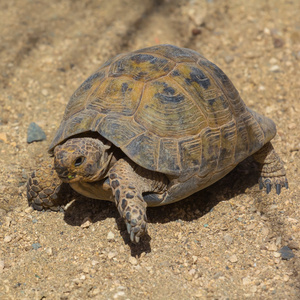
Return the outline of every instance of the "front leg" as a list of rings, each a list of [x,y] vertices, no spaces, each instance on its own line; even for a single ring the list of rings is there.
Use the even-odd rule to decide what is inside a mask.
[[[137,165],[128,159],[120,159],[109,171],[109,179],[116,205],[120,214],[123,218],[126,224],[128,233],[130,234],[130,238],[132,242],[139,242],[141,236],[145,234],[147,230],[147,220],[146,211],[147,203],[144,201],[142,193],[145,192],[156,192],[161,193],[165,191],[168,181],[165,175],[147,170]]]
[[[27,186],[27,197],[29,205],[33,207],[36,210],[45,210],[50,209],[54,211],[60,210],[62,206],[66,204],[70,201],[73,194],[71,187],[67,183],[63,183],[59,178],[55,170],[51,164],[45,161],[39,168],[32,172],[28,179]]]

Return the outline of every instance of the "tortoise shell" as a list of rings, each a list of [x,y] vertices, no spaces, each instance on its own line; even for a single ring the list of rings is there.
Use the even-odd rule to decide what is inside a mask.
[[[60,126],[48,150],[52,152],[55,146],[76,135],[91,131],[96,132],[122,150],[128,157],[141,166],[147,169],[178,177],[190,177],[197,173],[198,177],[205,177],[208,173],[215,174],[215,180],[225,175],[241,161],[258,150],[276,134],[276,128],[273,121],[247,108],[232,83],[222,70],[195,51],[170,45],[159,45],[119,55],[105,63],[78,88],[72,96],[67,106]]]

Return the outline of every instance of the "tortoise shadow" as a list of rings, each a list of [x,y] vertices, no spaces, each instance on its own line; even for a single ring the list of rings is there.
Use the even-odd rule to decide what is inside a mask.
[[[151,207],[147,208],[147,213],[148,223],[158,223],[162,224],[174,221],[192,221],[200,218],[211,211],[220,201],[227,201],[236,196],[245,193],[245,189],[251,189],[257,185],[259,176],[255,162],[250,157],[241,163],[233,170],[222,179],[210,186],[192,195],[181,201],[161,207]],[[86,198],[76,193],[75,200],[68,207],[65,211],[64,219],[66,223],[72,226],[81,226],[87,217],[94,223],[110,218],[115,218],[118,229],[126,245],[130,247],[132,256],[139,256],[143,253],[148,253],[152,251],[150,245],[151,237],[147,234],[142,238],[138,245],[131,242],[124,222],[117,210],[114,203],[106,201],[102,201]]]

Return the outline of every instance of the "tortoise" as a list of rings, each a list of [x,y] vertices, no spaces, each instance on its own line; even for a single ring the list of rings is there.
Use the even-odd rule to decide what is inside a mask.
[[[260,167],[259,188],[265,187],[268,194],[274,185],[278,195],[281,191],[281,187],[289,188],[284,166],[270,141],[276,134],[276,126],[272,120],[254,111],[246,106],[233,84],[220,68],[195,51],[170,45],[157,45],[128,53],[121,54],[104,63],[97,71],[81,84],[69,100],[60,126],[49,148],[50,154],[54,155],[54,168],[51,164],[31,174],[27,186],[28,201],[34,208],[39,210],[59,207],[59,189],[64,184],[68,184],[76,191],[85,196],[96,199],[113,201],[126,224],[131,241],[138,242],[147,229],[146,207],[163,205],[176,202],[214,183],[226,175],[242,161],[252,155]],[[67,199],[67,194],[60,198]]]

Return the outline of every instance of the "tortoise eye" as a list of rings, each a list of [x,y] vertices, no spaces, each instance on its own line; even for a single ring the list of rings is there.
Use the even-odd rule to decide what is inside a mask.
[[[74,164],[76,168],[77,167],[81,165],[85,160],[85,157],[79,157],[75,160]]]

